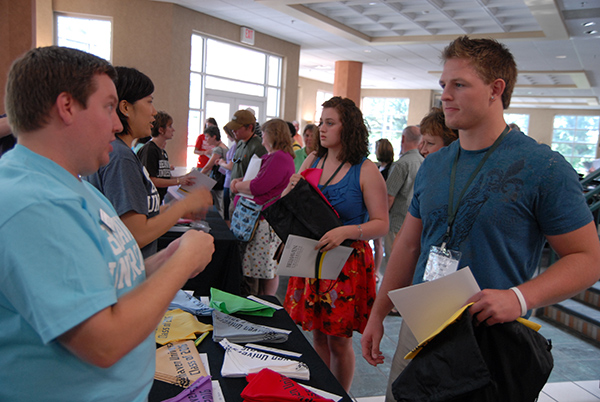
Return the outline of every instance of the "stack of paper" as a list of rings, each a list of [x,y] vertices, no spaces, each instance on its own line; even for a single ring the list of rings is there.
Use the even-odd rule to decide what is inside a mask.
[[[156,370],[154,378],[166,382],[186,388],[201,377],[204,377],[208,375],[206,371],[193,341],[182,341],[170,343],[161,347],[156,350]]]
[[[219,343],[225,350],[225,354],[221,373],[222,377],[243,377],[251,373],[256,373],[265,368],[268,368],[274,371],[290,378],[305,380],[310,380],[310,372],[308,366],[304,363],[262,352],[253,349],[249,349],[233,343],[228,342],[225,338]]]
[[[232,342],[242,343],[255,342],[281,343],[287,341],[288,336],[291,331],[277,328],[270,327],[252,323],[245,320],[228,315],[215,310],[212,312],[213,322],[213,341],[218,342],[226,338]]]
[[[183,290],[179,290],[170,304],[168,310],[180,309],[195,315],[202,316],[210,316],[213,309],[200,301],[195,297],[189,294]]]

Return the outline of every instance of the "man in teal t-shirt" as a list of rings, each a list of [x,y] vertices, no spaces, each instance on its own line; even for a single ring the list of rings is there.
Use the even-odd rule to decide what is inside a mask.
[[[91,174],[108,162],[114,135],[123,128],[116,114],[118,100],[114,82],[117,73],[107,61],[77,50],[52,46],[31,50],[11,66],[6,91],[6,105],[9,121],[18,141],[17,147],[0,160],[0,203],[4,211],[0,217],[0,401],[146,401],[153,380],[155,348],[154,331],[176,292],[189,278],[202,271],[210,259],[214,249],[212,236],[194,231],[145,262],[135,240],[106,198],[80,177]]]

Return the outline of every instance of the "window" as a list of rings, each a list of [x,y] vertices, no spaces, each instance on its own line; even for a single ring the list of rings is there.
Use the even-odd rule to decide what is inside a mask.
[[[598,141],[600,116],[580,116],[558,115],[554,117],[552,149],[561,153],[572,165],[579,174],[587,174],[589,163],[596,158],[596,148]]]
[[[316,96],[316,108],[314,117],[314,121],[317,125],[318,124],[320,120],[322,112],[322,104],[333,97],[333,93],[328,92],[326,91],[318,90]]]
[[[73,48],[84,51],[105,59],[111,62],[112,56],[112,22],[110,18],[106,17],[93,17],[68,15],[57,13],[55,14],[56,36],[55,41],[56,45],[66,47]]]
[[[190,85],[189,101],[187,166],[194,166],[196,157],[193,152],[196,140],[203,130],[203,122],[208,117],[216,117],[221,129],[236,110],[250,107],[256,111],[257,121],[262,122],[280,116],[282,69],[283,61],[281,57],[196,34],[192,34],[191,41]],[[215,116],[206,116],[212,112]]]
[[[504,113],[504,119],[507,124],[514,123],[518,125],[520,129],[524,134],[528,135],[528,129],[529,119],[530,115],[526,114]]]
[[[368,125],[370,132],[369,141],[370,145],[371,157],[374,158],[374,151],[375,141],[382,138],[388,139],[392,144],[396,159],[400,152],[402,131],[406,128],[409,103],[409,99],[405,98],[377,98],[365,97],[362,101],[362,107],[363,115]]]

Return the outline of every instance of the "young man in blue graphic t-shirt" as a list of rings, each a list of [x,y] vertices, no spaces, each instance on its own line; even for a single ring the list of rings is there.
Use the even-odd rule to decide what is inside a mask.
[[[459,140],[426,158],[415,179],[414,196],[400,233],[396,239],[383,281],[361,341],[364,358],[374,366],[384,362],[379,346],[383,333],[383,319],[393,306],[387,294],[391,290],[422,282],[427,276],[427,260],[437,258],[430,250],[434,246],[462,252],[458,268],[469,266],[482,291],[466,301],[475,303],[469,309],[478,322],[490,325],[512,321],[531,310],[563,300],[590,286],[600,278],[600,245],[592,216],[585,202],[577,174],[562,156],[521,133],[508,127],[503,116],[504,109],[508,108],[517,75],[516,62],[506,47],[491,39],[471,39],[465,36],[454,40],[443,52],[444,67],[440,81],[446,126],[459,130]],[[403,357],[416,346],[416,339],[403,323],[400,332],[398,345],[391,367],[386,401],[394,400],[389,387],[408,363]],[[546,239],[561,258],[544,272],[532,279]]]

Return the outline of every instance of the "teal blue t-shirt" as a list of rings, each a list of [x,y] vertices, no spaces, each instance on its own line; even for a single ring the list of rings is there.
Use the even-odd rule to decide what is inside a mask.
[[[15,149],[0,159],[0,203],[2,210],[0,217],[0,329],[0,400],[5,401],[145,401],[151,387],[155,368],[155,344],[152,335],[110,368],[103,369],[87,363],[72,354],[57,341],[58,337],[103,309],[116,303],[119,298],[145,280],[145,267],[139,247],[108,201],[89,183],[79,180],[55,163],[18,144]],[[122,336],[127,337],[127,329],[123,328]]]
[[[460,203],[447,248],[463,252],[458,268],[469,266],[481,288],[507,289],[531,279],[538,265],[546,236],[564,234],[583,227],[593,219],[585,200],[577,174],[568,162],[558,153],[517,131],[511,131],[488,159],[465,193]],[[413,279],[414,284],[422,282],[429,251],[432,245],[440,246],[447,228],[448,209],[451,169],[461,142],[456,141],[450,145],[427,157],[420,168],[415,181],[414,195],[409,211],[411,215],[422,220],[421,251]],[[454,195],[455,205],[467,181],[486,152],[488,148],[476,151],[461,150],[458,162]]]

